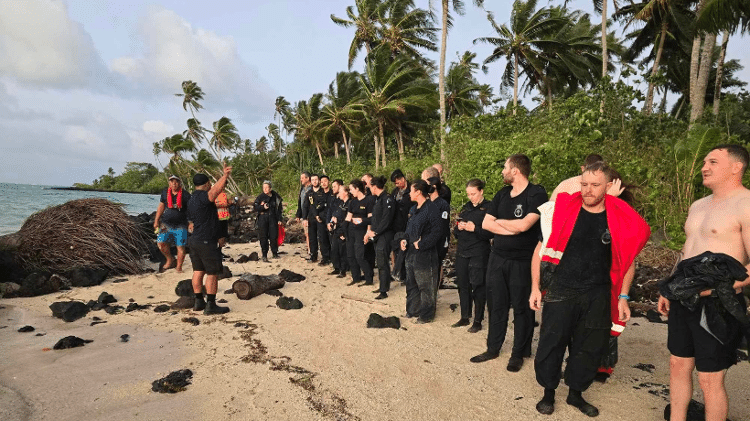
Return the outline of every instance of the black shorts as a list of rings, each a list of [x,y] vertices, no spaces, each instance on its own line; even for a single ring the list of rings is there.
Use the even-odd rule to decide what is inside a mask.
[[[199,272],[205,272],[209,275],[220,275],[223,271],[222,255],[217,242],[213,242],[196,240],[190,240],[190,257],[194,271]]]
[[[700,372],[717,372],[727,369],[737,362],[736,350],[741,338],[741,332],[739,328],[739,323],[731,323],[736,331],[733,340],[729,343],[723,344],[700,326],[701,314],[700,308],[693,313],[677,301],[670,300],[670,307],[668,321],[668,349],[672,355],[685,358],[695,358],[695,369]],[[738,294],[737,299],[741,301],[744,309],[745,303],[743,295]],[[717,299],[708,297],[700,300]]]

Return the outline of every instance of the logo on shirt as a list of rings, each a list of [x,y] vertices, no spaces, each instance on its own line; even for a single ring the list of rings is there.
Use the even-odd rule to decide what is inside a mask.
[[[447,211],[443,211],[442,216],[441,214],[442,219],[448,219],[448,213]]]
[[[604,232],[601,237],[601,242],[606,245],[611,243],[611,234],[609,229],[607,228]]]
[[[521,218],[523,214],[522,204],[518,204],[516,207],[516,209],[514,211],[514,216],[518,218]]]

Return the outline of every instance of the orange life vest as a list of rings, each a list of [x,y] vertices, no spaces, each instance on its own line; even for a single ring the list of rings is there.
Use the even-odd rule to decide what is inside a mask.
[[[223,221],[230,219],[231,216],[229,210],[229,203],[227,194],[225,192],[221,192],[217,197],[214,202],[217,208],[218,218]]]

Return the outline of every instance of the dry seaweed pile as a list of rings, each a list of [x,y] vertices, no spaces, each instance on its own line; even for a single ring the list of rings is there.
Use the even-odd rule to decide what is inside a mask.
[[[51,271],[65,271],[77,267],[95,267],[106,268],[115,273],[132,274],[142,272],[142,256],[147,249],[147,239],[145,235],[123,210],[122,205],[98,198],[90,198],[70,201],[64,204],[48,208],[32,215],[27,219],[19,232],[21,240],[15,256],[26,269],[43,269]]]

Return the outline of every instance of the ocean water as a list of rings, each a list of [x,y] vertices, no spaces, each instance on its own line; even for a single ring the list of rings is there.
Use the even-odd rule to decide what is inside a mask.
[[[62,204],[72,200],[86,198],[104,198],[114,202],[125,204],[124,210],[129,214],[136,215],[145,212],[149,214],[157,210],[159,202],[159,195],[81,191],[61,190],[51,189],[52,186],[0,183],[0,235],[9,234],[18,231],[28,217],[34,213],[48,207]]]

